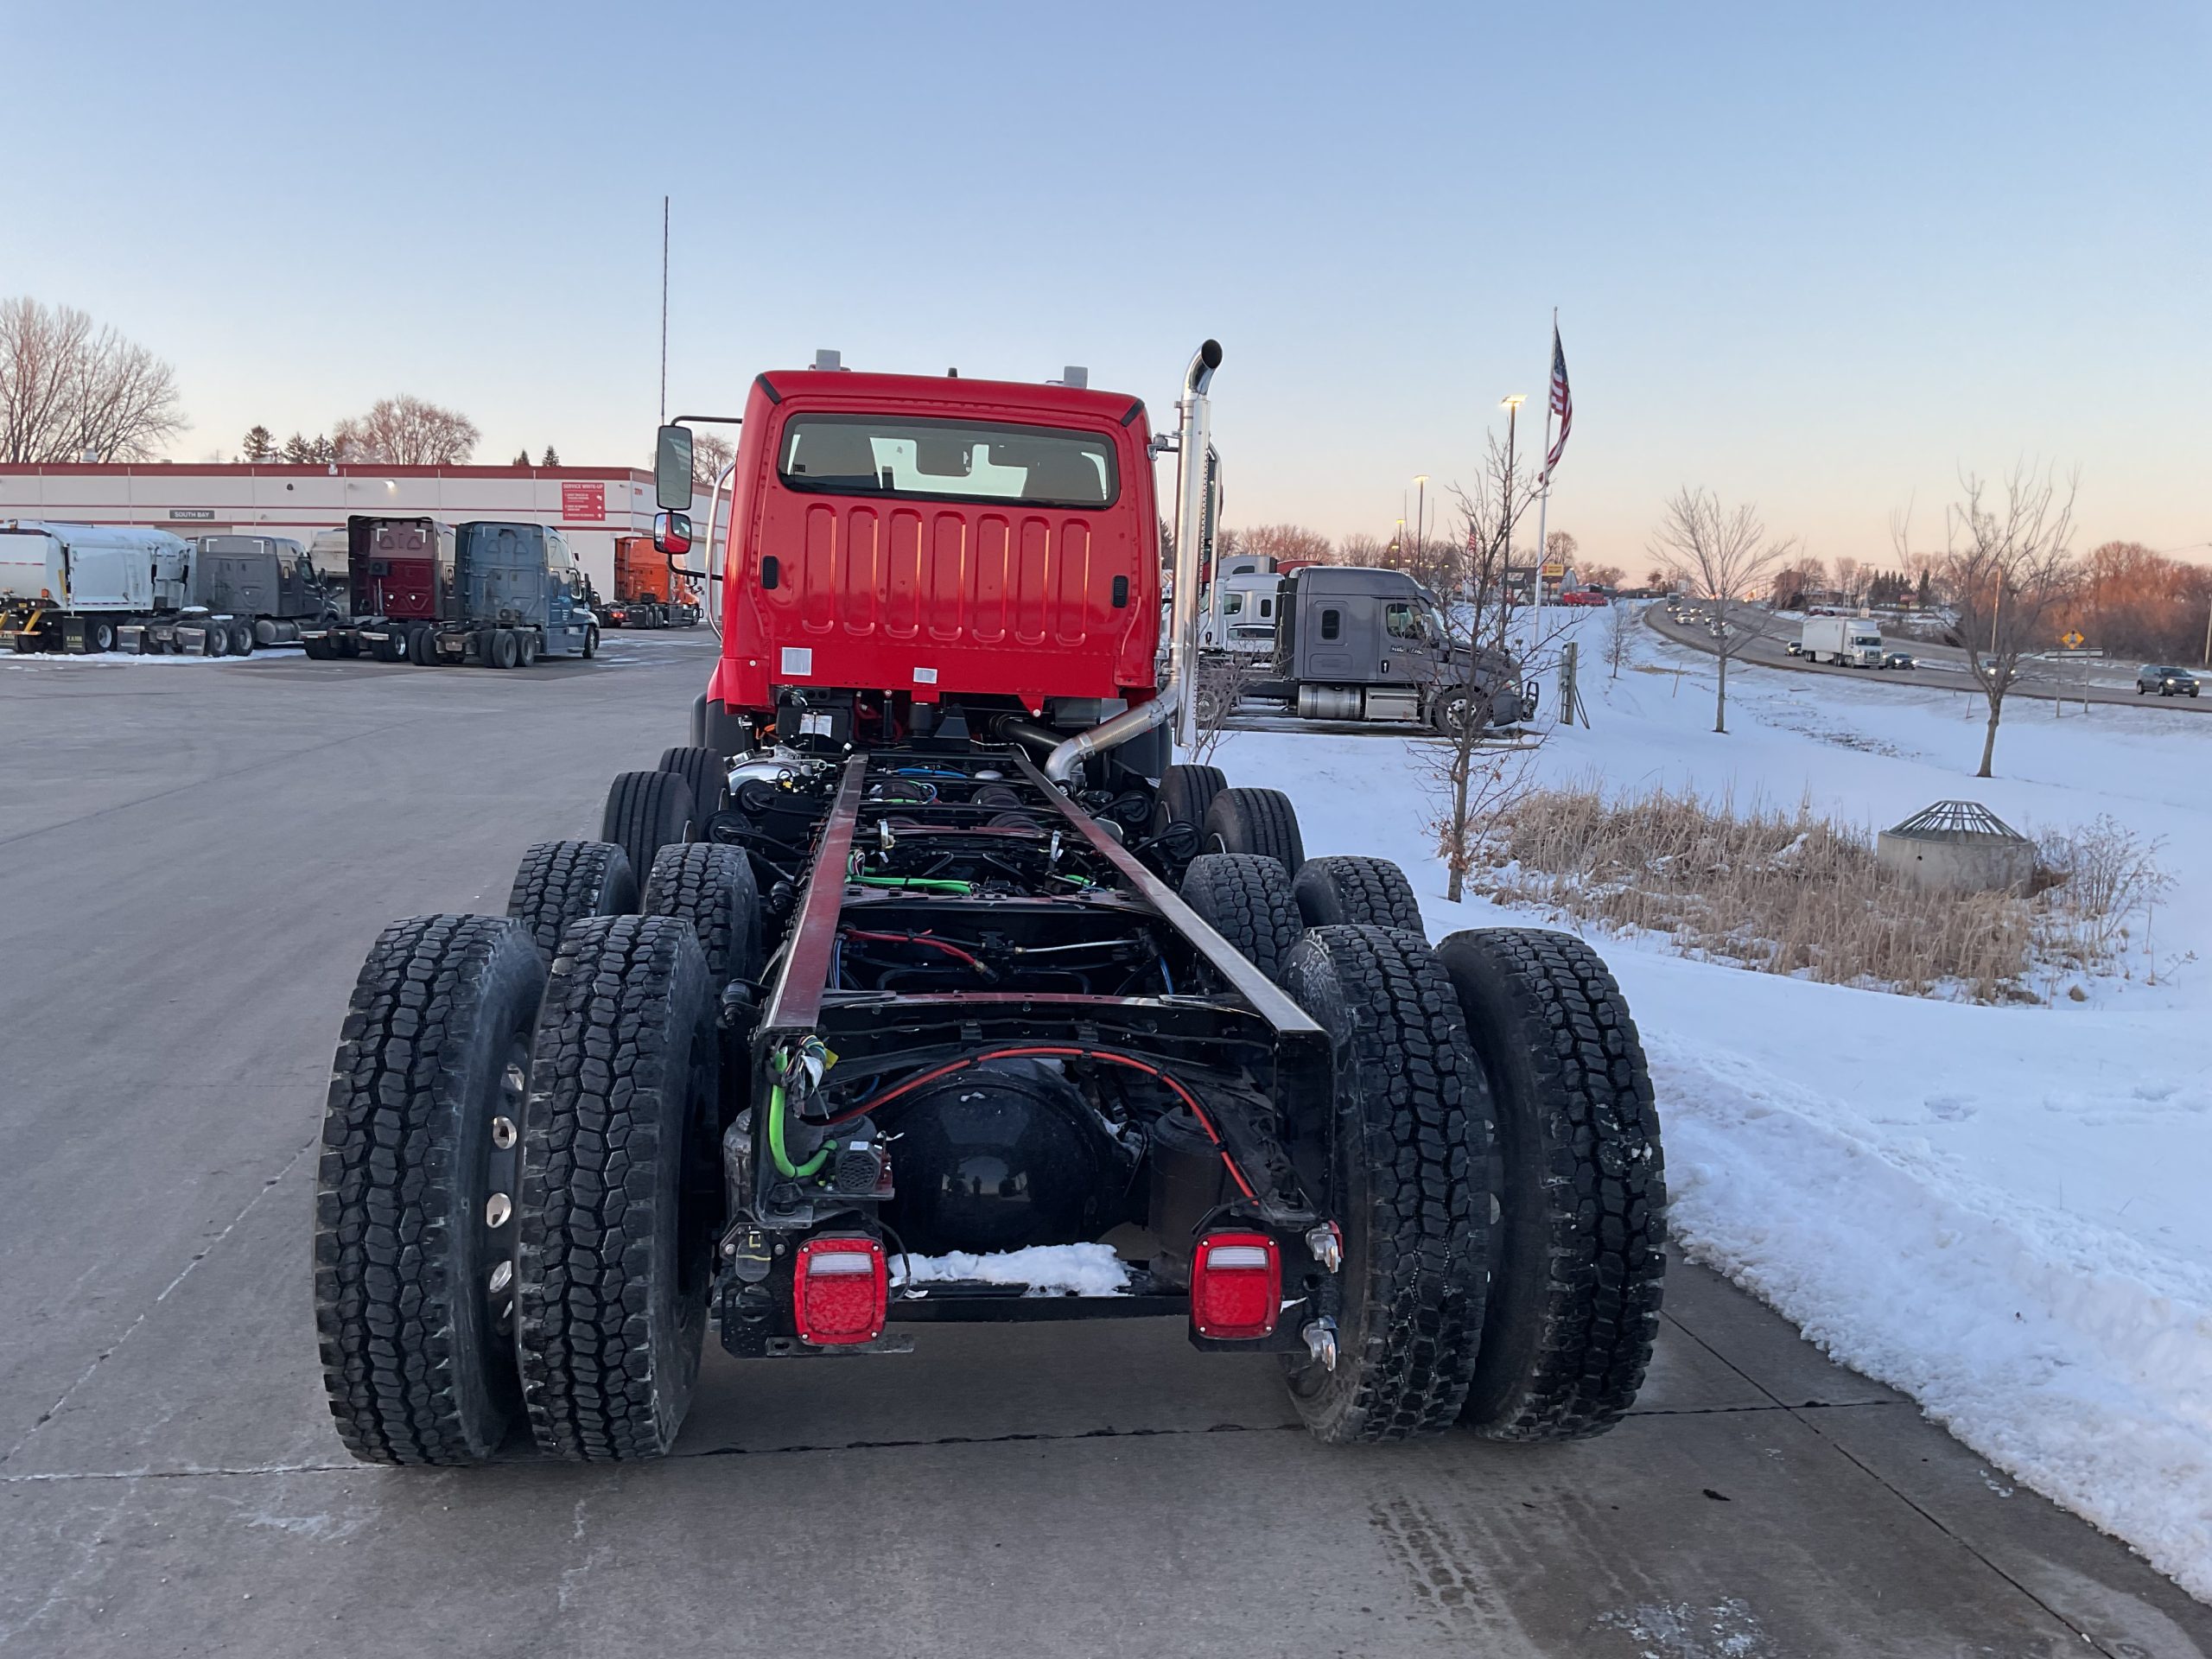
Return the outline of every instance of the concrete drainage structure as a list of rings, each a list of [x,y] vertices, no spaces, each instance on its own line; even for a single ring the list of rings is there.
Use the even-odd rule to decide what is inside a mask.
[[[2032,878],[2035,862],[2034,844],[1979,803],[1960,800],[1936,802],[1878,836],[1877,855],[1880,867],[1931,888],[1951,891],[2025,890]]]

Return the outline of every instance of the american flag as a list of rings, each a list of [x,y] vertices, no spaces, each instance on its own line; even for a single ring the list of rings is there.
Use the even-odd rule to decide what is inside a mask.
[[[1557,327],[1555,323],[1549,397],[1550,414],[1557,420],[1556,435],[1548,451],[1539,484],[1547,484],[1563,452],[1572,425],[1572,404],[1567,369]]]

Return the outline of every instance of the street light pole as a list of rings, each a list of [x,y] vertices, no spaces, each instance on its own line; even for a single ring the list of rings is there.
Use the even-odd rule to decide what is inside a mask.
[[[1510,591],[1510,541],[1513,518],[1512,499],[1516,477],[1515,454],[1517,409],[1525,399],[1522,394],[1511,394],[1502,400],[1509,414],[1508,467],[1501,493],[1501,529],[1499,546],[1499,649],[1502,656],[1507,653],[1508,619]]]
[[[1425,525],[1425,488],[1428,474],[1415,475],[1414,481],[1417,488],[1413,568],[1417,573],[1422,569],[1421,557]]]

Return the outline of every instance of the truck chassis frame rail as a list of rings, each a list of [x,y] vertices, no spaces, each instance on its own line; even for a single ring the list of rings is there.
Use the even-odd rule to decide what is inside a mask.
[[[1150,1097],[1143,1106],[1189,1111],[1215,1145],[1230,1184],[1208,1224],[1243,1225],[1274,1237],[1285,1256],[1307,1257],[1328,1154],[1328,1048],[1323,1031],[1103,826],[1051,784],[1021,753],[982,751],[957,755],[880,753],[810,766],[816,805],[810,858],[749,1048],[752,1111],[739,1123],[745,1185],[722,1249],[724,1262],[759,1263],[761,1247],[841,1221],[864,1222],[882,1199],[785,1173],[807,1169],[842,1126],[884,1113],[932,1084],[995,1061],[1042,1060]],[[1141,1270],[1118,1295],[1023,1295],[1020,1285],[906,1285],[889,1302],[893,1320],[1079,1319],[1182,1313],[1189,1303],[1185,1289]],[[761,1279],[730,1270],[721,1290],[724,1344],[739,1354],[799,1353]],[[1325,1310],[1287,1308],[1267,1346],[1304,1351],[1301,1325]],[[944,961],[944,974],[884,963],[918,952]],[[1087,971],[1027,967],[1025,958],[1084,964]],[[1110,989],[1054,986],[1054,979],[1118,982]],[[909,991],[894,988],[908,976],[950,981]],[[879,1185],[891,1194],[893,1152]],[[1134,1135],[1142,1109],[1118,1126]]]

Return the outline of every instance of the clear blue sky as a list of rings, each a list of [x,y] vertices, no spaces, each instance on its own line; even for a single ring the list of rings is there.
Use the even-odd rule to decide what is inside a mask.
[[[836,346],[853,366],[1039,378],[1071,361],[1166,410],[1188,352],[1207,333],[1227,347],[1215,409],[1233,523],[1282,518],[1388,535],[1409,476],[1466,477],[1505,391],[1541,402],[1551,307],[1560,307],[1578,415],[1551,513],[1596,556],[1637,567],[1660,499],[1684,482],[1751,499],[1819,554],[1880,557],[1889,511],[1916,494],[1927,540],[1961,464],[1994,472],[2024,454],[2082,467],[2083,538],[2212,543],[2212,14],[2190,4],[1359,6],[1198,5],[486,6],[29,5],[0,7],[6,86],[0,186],[0,290],[83,307],[174,360],[194,424],[177,457],[232,452],[250,423],[314,431],[400,390],[462,407],[485,429],[480,460],[554,443],[569,461],[642,461],[657,411],[660,195],[675,195],[671,404],[734,408],[751,374]]]

